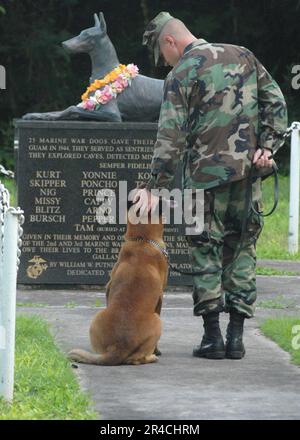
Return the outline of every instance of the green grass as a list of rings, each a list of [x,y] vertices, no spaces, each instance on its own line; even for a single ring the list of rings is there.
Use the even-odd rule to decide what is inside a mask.
[[[279,259],[300,260],[300,252],[293,255],[288,253],[288,234],[289,212],[289,176],[279,176],[279,203],[275,212],[270,216],[265,218],[265,224],[262,232],[257,244],[257,256],[261,259]],[[263,182],[263,197],[266,213],[272,206],[274,197],[273,194],[273,177],[270,177]],[[299,226],[299,238],[300,236],[300,224]]]
[[[16,335],[15,377],[14,398],[12,406],[0,398],[0,419],[35,419],[75,420],[80,419],[94,419],[98,416],[90,407],[91,401],[80,389],[69,362],[56,346],[45,321],[37,316],[28,317],[22,316],[17,318]]]
[[[47,307],[50,305],[41,303],[25,302],[18,302],[16,303],[17,307],[23,307],[36,308],[40,308]]]
[[[290,353],[292,362],[298,365],[300,365],[300,318],[294,317],[279,317],[277,318],[268,319],[261,324],[261,329],[265,335],[277,343],[281,348]],[[291,333],[293,328],[294,328],[295,333]],[[294,326],[299,326],[298,329]]]
[[[76,307],[79,305],[77,304],[73,301],[69,301],[71,302],[67,302],[64,307],[68,308],[72,308],[71,309]]]
[[[98,298],[96,298],[94,307],[97,308],[102,306],[103,305],[101,300]]]
[[[258,307],[269,309],[284,309],[291,308],[295,307],[296,303],[294,300],[287,300],[283,295],[279,295],[269,300],[259,301],[257,304]]]
[[[295,272],[291,271],[281,270],[265,267],[258,266],[256,269],[256,274],[258,275],[277,276],[299,276],[300,274],[300,270],[299,272]]]

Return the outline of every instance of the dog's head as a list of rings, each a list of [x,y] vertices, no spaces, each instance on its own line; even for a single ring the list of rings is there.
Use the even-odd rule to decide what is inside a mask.
[[[87,53],[91,52],[94,48],[96,44],[100,46],[102,41],[106,37],[107,33],[107,29],[106,24],[103,13],[101,12],[98,14],[100,15],[94,14],[95,25],[82,31],[79,35],[66,41],[62,42],[62,46],[69,52],[76,53]]]
[[[163,216],[163,202],[160,198],[159,202],[154,211],[151,212],[141,213],[139,208],[137,208],[137,204],[129,200],[127,203],[127,233],[142,237],[155,239],[156,238],[162,238],[163,234],[164,221]]]

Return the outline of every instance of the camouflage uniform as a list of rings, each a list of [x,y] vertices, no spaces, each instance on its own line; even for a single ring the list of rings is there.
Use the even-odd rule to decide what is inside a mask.
[[[245,236],[239,257],[230,264],[241,238],[241,224],[244,211],[247,179],[255,151],[258,147],[269,148],[274,154],[283,143],[282,136],[287,126],[287,113],[285,100],[278,85],[250,50],[243,47],[226,44],[212,44],[203,39],[198,39],[187,46],[179,61],[165,79],[163,100],[159,120],[157,137],[151,167],[152,177],[148,183],[148,188],[169,188],[179,161],[183,163],[183,188],[204,188],[206,205],[205,216],[205,229],[201,235],[189,241],[193,270],[202,270],[212,266],[223,267],[223,272],[194,277],[194,315],[205,314],[213,310],[223,311],[223,291],[225,294],[225,310],[236,309],[249,317],[253,316],[253,305],[256,297],[255,274],[256,255],[255,250],[256,241],[263,226],[261,218],[250,212]],[[155,58],[158,63],[158,36],[165,23],[172,17],[163,12],[150,22],[144,34],[144,42],[154,49]],[[254,202],[261,206],[261,179],[257,179],[253,184]]]

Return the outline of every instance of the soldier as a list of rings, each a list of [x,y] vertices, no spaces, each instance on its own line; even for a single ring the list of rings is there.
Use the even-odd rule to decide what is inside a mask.
[[[250,50],[236,45],[210,43],[203,39],[196,38],[183,23],[166,12],[161,12],[149,23],[143,36],[143,43],[153,50],[156,64],[165,63],[173,67],[166,78],[156,141],[151,167],[152,176],[145,188],[137,192],[136,198],[142,209],[152,210],[158,199],[148,192],[153,188],[169,188],[179,161],[183,162],[183,188],[205,189],[204,229],[202,234],[188,238],[193,271],[207,271],[216,268],[215,272],[194,276],[193,298],[194,302],[194,315],[204,317],[204,334],[200,345],[194,348],[193,356],[217,359],[223,358],[240,359],[246,354],[242,339],[244,319],[253,317],[256,297],[256,243],[263,226],[263,219],[252,210],[244,212],[247,195],[247,180],[252,163],[258,168],[272,167],[272,156],[283,144],[283,135],[287,126],[287,112],[285,100],[278,85]],[[261,211],[261,177],[251,181],[253,202],[257,211]],[[219,315],[221,311],[229,312],[230,318],[227,330],[225,347],[219,325]],[[247,231],[241,236],[244,213],[247,217]]]

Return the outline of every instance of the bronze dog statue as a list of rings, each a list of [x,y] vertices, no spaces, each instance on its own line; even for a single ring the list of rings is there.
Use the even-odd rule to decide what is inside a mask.
[[[26,113],[22,119],[33,120],[83,120],[87,119],[92,120],[113,122],[130,121],[144,122],[145,121],[157,121],[158,119],[163,93],[163,80],[153,78],[141,75],[138,75],[132,82],[131,86],[127,88],[114,99],[104,105],[99,109],[92,111],[73,105],[61,111],[56,111],[40,113]],[[90,83],[97,79],[102,78],[120,64],[116,51],[107,33],[106,25],[103,13],[100,12],[99,17],[94,13],[95,25],[92,27],[84,30],[77,36],[62,43],[63,47],[68,51],[72,53],[89,53],[92,64],[92,71],[90,79]]]

